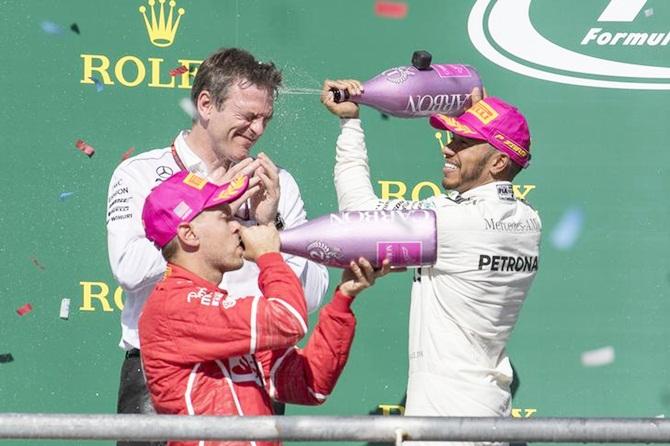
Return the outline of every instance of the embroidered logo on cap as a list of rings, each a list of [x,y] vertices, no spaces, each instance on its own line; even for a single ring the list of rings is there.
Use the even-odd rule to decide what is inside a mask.
[[[442,115],[440,117],[454,132],[464,134],[475,135],[479,135],[477,133],[467,126],[461,123],[455,119],[447,116]]]
[[[191,173],[187,175],[187,176],[183,181],[183,183],[192,187],[199,190],[202,190],[207,183],[206,179],[200,177],[192,173]]]
[[[465,112],[469,113],[476,117],[479,121],[486,125],[498,117],[500,115],[494,109],[483,101],[479,101],[473,106]]]
[[[189,205],[183,201],[181,201],[173,210],[174,214],[178,216],[182,220],[187,218],[193,211]]]
[[[217,200],[224,200],[230,197],[237,195],[240,191],[240,190],[245,188],[246,182],[246,176],[238,176],[230,182],[226,188],[217,196]]]
[[[524,159],[528,157],[529,155],[528,151],[524,149],[501,133],[497,131],[494,135],[495,139],[502,142],[504,145],[513,151],[518,155]]]

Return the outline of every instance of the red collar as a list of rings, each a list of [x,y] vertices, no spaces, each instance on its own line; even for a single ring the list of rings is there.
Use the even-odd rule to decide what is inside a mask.
[[[219,288],[218,284],[215,284],[188,270],[172,263],[168,263],[164,276],[164,280],[172,280],[185,279],[194,283],[194,285],[204,287],[208,289],[219,291],[227,295],[228,293],[226,290]]]

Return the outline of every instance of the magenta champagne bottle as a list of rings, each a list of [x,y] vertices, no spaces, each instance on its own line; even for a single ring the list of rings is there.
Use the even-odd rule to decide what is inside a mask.
[[[347,211],[329,214],[310,221],[300,226],[280,232],[281,248],[282,252],[299,256],[333,267],[348,267],[351,261],[363,257],[367,259],[376,267],[381,266],[383,260],[388,258],[392,266],[411,267],[434,264],[436,260],[436,218],[433,210],[410,210],[408,211]]]
[[[412,66],[402,66],[388,69],[371,79],[363,83],[364,90],[361,95],[350,95],[347,90],[331,89],[335,102],[350,101],[370,106],[386,114],[403,118],[425,117],[435,113],[457,116],[463,113],[471,104],[470,97],[474,87],[483,88],[479,74],[472,66],[458,64],[431,64],[432,55],[424,51],[418,51],[413,54]]]

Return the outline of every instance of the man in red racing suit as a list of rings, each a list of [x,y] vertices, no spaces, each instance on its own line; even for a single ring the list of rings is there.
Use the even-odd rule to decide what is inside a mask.
[[[193,415],[272,415],[271,398],[279,401],[309,405],[322,404],[332,390],[347,360],[354,333],[355,319],[350,307],[355,295],[388,271],[388,265],[377,272],[363,258],[343,273],[343,278],[331,302],[322,308],[317,324],[304,350],[294,346],[307,332],[307,312],[304,294],[298,278],[279,253],[278,231],[272,226],[243,227],[230,216],[234,215],[235,197],[247,197],[242,184],[215,186],[199,178],[194,183],[193,174],[179,173],[154,189],[147,199],[143,214],[147,237],[159,245],[168,259],[168,269],[146,302],[139,324],[142,360],[153,403],[159,413]],[[241,267],[243,257],[258,263],[260,271],[258,283],[263,296],[232,296],[218,286],[224,272]],[[195,445],[250,444],[238,442],[169,442],[173,445]],[[182,202],[193,211],[186,220],[177,214],[185,214]],[[251,441],[252,446],[273,445],[278,443]],[[189,184],[201,185],[202,189],[192,188]],[[215,199],[227,195],[227,202]]]

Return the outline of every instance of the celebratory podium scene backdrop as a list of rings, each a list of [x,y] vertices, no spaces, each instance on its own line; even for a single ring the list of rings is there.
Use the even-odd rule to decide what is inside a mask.
[[[538,209],[545,224],[539,271],[508,348],[520,382],[513,404],[515,417],[586,416],[660,417],[670,413],[670,355],[667,348],[670,307],[669,164],[667,115],[670,83],[670,5],[666,1],[566,0],[559,2],[520,0],[325,1],[297,0],[178,0],[166,34],[158,35],[139,10],[152,8],[147,0],[0,0],[3,103],[1,112],[4,143],[0,256],[2,308],[0,312],[0,406],[1,412],[114,413],[123,352],[118,348],[123,294],[111,275],[107,258],[105,220],[108,182],[121,159],[171,144],[179,130],[190,127],[188,93],[198,63],[219,47],[239,46],[283,68],[285,87],[276,101],[275,116],[255,150],[266,152],[275,162],[291,171],[300,185],[310,219],[337,210],[332,174],[338,122],[319,102],[318,92],[324,79],[351,78],[365,80],[386,69],[409,64],[414,49],[431,51],[434,63],[464,63],[477,68],[488,91],[518,106],[528,118],[533,138],[531,166],[515,179],[515,192]],[[331,398],[321,407],[288,406],[287,415],[399,415],[406,385],[408,312],[411,271],[386,277],[356,300],[358,330],[349,362]],[[391,119],[368,107],[361,114],[366,132],[374,187],[380,196],[418,199],[439,193],[443,161],[435,131],[425,119]],[[340,270],[331,269],[331,291],[339,279]]]

